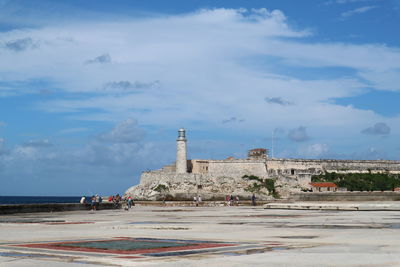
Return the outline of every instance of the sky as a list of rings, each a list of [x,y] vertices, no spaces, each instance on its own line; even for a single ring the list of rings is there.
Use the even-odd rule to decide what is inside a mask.
[[[245,158],[251,148],[269,148],[271,158],[343,159],[377,159],[400,160],[400,31],[400,0],[191,0],[147,1],[69,0],[0,0],[0,195],[26,195],[71,196],[124,193],[127,188],[138,183],[142,171],[158,169],[175,161],[177,130],[183,126],[187,132],[188,157],[192,159],[223,159],[229,157]]]

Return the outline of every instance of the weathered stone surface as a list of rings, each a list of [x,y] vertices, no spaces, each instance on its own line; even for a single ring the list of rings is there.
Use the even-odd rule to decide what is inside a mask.
[[[249,198],[252,194],[244,189],[253,183],[242,179],[243,175],[253,175],[263,178],[268,178],[275,179],[276,188],[281,197],[287,197],[291,194],[300,192],[304,189],[308,189],[311,179],[311,175],[326,172],[354,173],[355,172],[377,172],[400,173],[400,161],[374,160],[318,160],[296,159],[268,159],[250,158],[248,159],[206,160],[193,160],[192,165],[192,172],[186,173],[179,173],[168,171],[165,169],[147,172],[143,172],[141,176],[140,184],[128,189],[125,194],[130,195],[136,198],[153,200],[161,197],[160,194],[153,190],[158,184],[163,184],[169,188],[168,194],[174,199],[192,199],[195,195],[200,195],[205,199],[222,199],[227,195],[237,195],[241,198]],[[261,191],[258,197],[263,199],[267,199],[271,198],[266,191]]]

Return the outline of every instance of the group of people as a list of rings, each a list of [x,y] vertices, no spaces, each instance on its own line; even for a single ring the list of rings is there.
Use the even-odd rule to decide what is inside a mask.
[[[226,198],[227,206],[238,206],[240,204],[239,197],[239,196],[234,197],[233,195],[227,195]]]
[[[118,194],[117,194],[114,196],[115,195],[109,196],[108,201],[109,203],[113,203],[115,209],[119,209],[120,207],[120,203],[122,199],[120,195]]]
[[[238,206],[240,203],[239,196],[228,195],[227,194],[226,199],[227,206]],[[256,206],[256,197],[254,193],[251,198],[251,200],[252,206]]]
[[[98,194],[91,196],[91,210],[94,211],[98,210],[102,199]],[[122,201],[122,197],[118,194],[110,196],[109,195],[108,202],[109,202],[114,204],[114,208],[117,209],[121,208],[120,202]],[[239,196],[228,195],[227,194],[226,199],[227,206],[236,206],[240,205]],[[130,196],[126,198],[123,200],[127,203],[126,204],[125,210],[129,210],[131,207],[135,205],[133,198]],[[202,199],[200,195],[193,197],[193,201],[196,206],[197,206],[201,205],[202,201]],[[256,206],[256,197],[254,193],[251,198],[251,202],[253,206]],[[81,205],[86,203],[86,197],[83,196],[80,201]]]
[[[102,198],[97,194],[90,197],[91,211],[95,211],[99,209],[100,203],[102,202]],[[122,197],[118,194],[110,196],[109,195],[108,201],[109,203],[113,203],[114,208],[117,209],[121,208]],[[130,195],[129,197],[125,199],[127,205],[127,209],[130,209],[134,204],[133,199]],[[85,196],[82,196],[80,202],[81,204],[85,204],[87,203],[86,198]]]

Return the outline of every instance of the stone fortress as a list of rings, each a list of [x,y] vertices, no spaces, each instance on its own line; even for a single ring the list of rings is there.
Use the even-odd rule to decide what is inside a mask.
[[[184,129],[179,129],[177,141],[177,155],[175,164],[164,166],[161,170],[147,171],[142,173],[139,184],[128,189],[124,195],[131,196],[137,199],[150,200],[160,199],[160,192],[154,190],[160,184],[166,186],[168,195],[171,199],[182,200],[189,200],[198,195],[202,196],[203,200],[224,199],[226,195],[238,196],[242,199],[250,198],[252,193],[245,190],[252,183],[242,178],[245,175],[254,175],[264,179],[266,178],[275,179],[276,188],[280,195],[284,197],[302,190],[309,189],[312,175],[327,172],[349,173],[360,172],[377,172],[400,173],[400,161],[380,160],[336,160],[322,159],[318,160],[306,159],[287,159],[269,158],[267,149],[261,148],[253,149],[248,152],[248,157],[244,159],[238,159],[231,157],[224,160],[200,159],[187,159],[186,137]],[[257,197],[263,199],[272,198],[267,191]]]

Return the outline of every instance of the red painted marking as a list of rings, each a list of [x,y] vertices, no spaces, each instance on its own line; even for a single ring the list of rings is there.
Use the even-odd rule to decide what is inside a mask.
[[[46,243],[28,244],[12,245],[19,247],[40,248],[57,250],[72,251],[90,252],[99,253],[126,254],[131,254],[154,253],[163,252],[178,251],[199,249],[208,248],[220,247],[235,246],[235,244],[208,243],[197,243],[199,244],[187,243],[192,245],[181,247],[154,248],[145,249],[129,250],[124,250],[102,249],[94,248],[72,247],[70,246],[66,247],[58,246],[64,244],[69,244],[86,242],[88,241],[73,241],[71,242],[66,242]],[[101,241],[93,241],[96,242],[109,242],[114,240],[103,240]],[[162,245],[162,242],[159,244]]]

